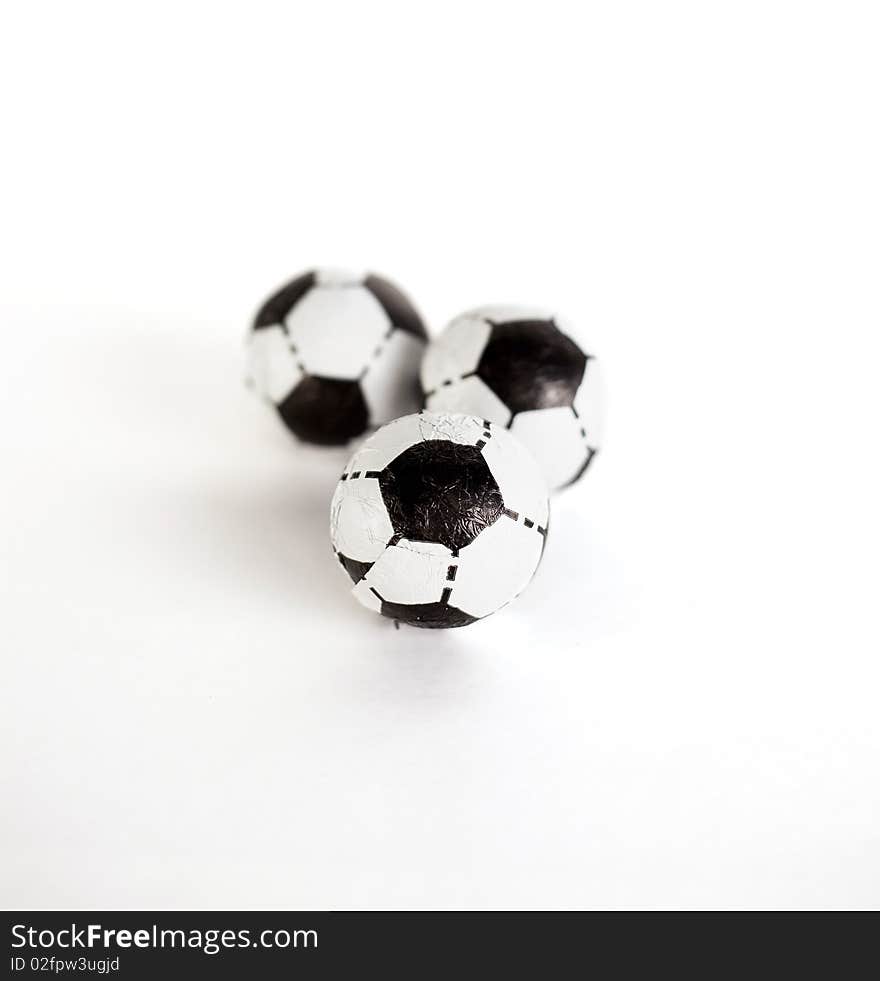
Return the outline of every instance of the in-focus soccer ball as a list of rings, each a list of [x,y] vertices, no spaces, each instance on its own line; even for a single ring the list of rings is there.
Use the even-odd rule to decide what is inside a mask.
[[[379,276],[323,268],[300,275],[269,298],[259,310],[248,338],[249,358],[249,380],[258,393],[276,407],[283,422],[299,439],[320,444],[343,444],[367,430],[420,407],[418,366],[427,338],[424,323],[410,302],[398,288]]]
[[[550,313],[513,307],[490,306],[474,310],[457,317],[429,347],[422,362],[421,379],[427,409],[435,411],[464,412],[484,417],[511,430],[531,451],[544,474],[548,487],[555,490],[578,480],[584,473],[601,445],[602,388],[597,359],[573,341],[564,322]]]
[[[549,504],[543,479],[528,451],[505,430],[482,418],[424,412],[396,420],[372,435],[350,460],[336,489],[331,506],[331,541],[339,563],[354,583],[353,594],[366,607],[394,619],[421,627],[454,627],[467,625],[498,610],[519,594],[530,581],[541,559],[548,528]]]

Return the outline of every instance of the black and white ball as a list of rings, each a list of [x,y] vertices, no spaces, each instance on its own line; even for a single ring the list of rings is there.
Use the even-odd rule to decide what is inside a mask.
[[[270,297],[258,311],[249,338],[249,380],[258,393],[275,407],[286,426],[302,440],[322,444],[344,444],[364,431],[419,408],[418,367],[428,337],[423,322],[408,298],[392,283],[375,275],[320,268],[299,276]]]
[[[529,583],[541,559],[548,529],[549,503],[543,479],[529,452],[505,430],[487,420],[466,415],[423,412],[398,419],[373,434],[354,455],[338,483],[331,505],[331,541],[339,562],[354,584],[353,594],[367,609],[419,627],[459,627],[489,615],[515,598]]]
[[[487,306],[466,313],[453,320],[441,335],[429,345],[422,364],[421,379],[427,409],[478,414],[510,429],[533,453],[551,490],[576,482],[584,474],[600,446],[602,437],[603,392],[597,359],[572,340],[567,324],[552,313],[515,307]]]

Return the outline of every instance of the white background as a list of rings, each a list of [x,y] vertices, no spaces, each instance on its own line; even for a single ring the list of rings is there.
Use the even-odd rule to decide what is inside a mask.
[[[2,613],[0,900],[6,906],[144,908],[875,907],[880,904],[880,631],[878,627],[878,276],[880,213],[878,19],[872,3],[376,3],[35,3],[8,8],[0,34],[0,162]],[[605,364],[610,400],[608,442],[585,483],[557,500],[545,561],[534,584],[511,609],[463,631],[397,630],[354,603],[327,544],[327,503],[346,454],[298,447],[241,385],[243,332],[258,302],[288,276],[315,264],[369,266],[408,289],[435,331],[464,307],[492,301],[553,305],[575,319]]]

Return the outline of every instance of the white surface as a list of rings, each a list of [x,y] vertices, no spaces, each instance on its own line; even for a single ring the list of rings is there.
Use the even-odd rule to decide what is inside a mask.
[[[875,907],[880,904],[880,631],[878,627],[878,186],[876,6],[850,3],[448,5],[429,25],[417,4],[17,5],[0,33],[4,152],[0,185],[2,296],[0,635],[0,903],[44,907]],[[582,485],[555,501],[546,555],[535,582],[508,611],[447,634],[400,630],[353,603],[327,543],[327,505],[346,455],[297,447],[240,382],[242,331],[268,287],[300,269],[327,262],[375,267],[400,281],[437,329],[459,310],[497,298],[564,309],[596,339],[611,396],[606,446]]]

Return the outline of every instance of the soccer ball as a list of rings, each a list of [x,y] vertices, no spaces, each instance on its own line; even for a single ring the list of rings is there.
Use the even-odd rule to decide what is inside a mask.
[[[543,479],[528,451],[506,431],[487,420],[464,415],[423,412],[398,419],[373,434],[353,456],[338,483],[331,505],[331,540],[338,561],[353,582],[353,595],[370,610],[417,627],[462,627],[495,612],[518,595],[530,581],[541,559],[548,529],[549,504]]]
[[[555,490],[581,479],[602,442],[602,389],[597,360],[572,340],[565,323],[551,313],[512,307],[489,306],[474,310],[457,317],[427,349],[421,368],[421,381],[428,410],[473,413],[510,429],[534,455],[550,488]]]
[[[248,339],[250,383],[263,398],[276,407],[283,422],[301,440],[322,444],[343,444],[372,427],[419,408],[418,365],[428,338],[423,322],[409,300],[392,283],[375,275],[321,268],[299,276],[269,298],[258,311]]]

